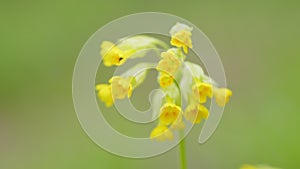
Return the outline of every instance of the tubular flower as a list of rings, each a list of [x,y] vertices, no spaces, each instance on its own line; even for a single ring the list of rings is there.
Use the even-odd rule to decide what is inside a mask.
[[[222,107],[225,106],[226,102],[227,104],[229,100],[229,97],[233,96],[232,95],[232,91],[226,88],[216,88],[215,90],[214,88],[213,94],[215,98],[217,104]]]
[[[119,76],[113,76],[109,81],[111,84],[113,98],[118,99],[122,99],[126,97],[127,96],[128,98],[131,97],[132,91],[132,87],[131,83],[132,77],[124,78],[123,78]]]
[[[147,52],[144,51],[150,49],[156,50],[154,49],[157,47],[161,47],[166,49],[167,45],[162,41],[156,38],[151,37],[143,35],[138,35],[136,36],[126,37],[119,40],[116,46],[113,42],[105,41],[103,41],[100,47],[101,49],[100,54],[102,55],[105,67],[106,66],[119,66],[125,63],[126,60],[140,57],[144,57]]]
[[[208,109],[204,106],[199,104],[200,105],[194,104],[190,104],[186,109],[184,113],[185,118],[191,122],[195,124],[200,123],[201,121],[201,119],[207,119],[209,115],[209,113]]]
[[[197,81],[195,85],[194,84],[193,89],[194,95],[195,95],[198,100],[199,98],[200,103],[205,103],[207,99],[207,97],[212,98],[212,85],[207,83],[199,82]]]
[[[167,125],[173,124],[178,118],[180,118],[182,111],[180,107],[172,103],[166,103],[161,107],[160,111],[160,115],[159,120],[160,120],[160,124],[168,126]]]
[[[119,49],[116,45],[111,42],[107,41],[103,41],[101,45],[101,49],[100,54],[102,55],[104,64],[106,66],[111,66],[115,65],[118,66],[124,63],[126,59],[125,52]]]
[[[173,83],[174,79],[173,76],[163,72],[161,72],[159,78],[159,83],[162,88],[165,88],[169,86]]]
[[[156,68],[159,71],[163,71],[170,74],[174,75],[179,68],[181,64],[181,62],[175,54],[171,51],[166,51],[168,52],[163,52],[161,55],[162,58],[159,62]]]
[[[167,127],[163,125],[159,125],[153,129],[150,135],[151,140],[152,139],[156,139],[158,141],[172,140],[174,136],[173,135],[173,134],[168,127]]]
[[[191,34],[192,28],[180,23],[177,23],[176,25],[172,27],[170,33],[172,37],[170,43],[175,46],[180,48],[181,46],[186,54],[187,52],[188,54],[188,48],[192,48],[192,42],[191,38],[192,32]]]
[[[104,102],[107,107],[113,106],[112,105],[114,101],[113,96],[112,98],[112,94],[111,85],[105,84],[98,84],[100,85],[96,85],[96,89],[98,92],[98,96],[100,100]]]

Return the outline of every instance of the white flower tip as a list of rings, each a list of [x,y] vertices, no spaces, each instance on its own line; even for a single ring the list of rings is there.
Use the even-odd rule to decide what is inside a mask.
[[[182,30],[191,31],[193,30],[193,28],[188,26],[188,25],[178,22],[171,28],[171,29],[169,33],[172,35],[173,35]]]

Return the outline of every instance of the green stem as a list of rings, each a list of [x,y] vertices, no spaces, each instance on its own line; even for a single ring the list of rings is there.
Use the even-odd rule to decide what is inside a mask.
[[[184,132],[182,129],[180,132],[180,139],[182,139],[180,143],[180,155],[181,165],[181,169],[187,169],[186,160],[185,147]]]

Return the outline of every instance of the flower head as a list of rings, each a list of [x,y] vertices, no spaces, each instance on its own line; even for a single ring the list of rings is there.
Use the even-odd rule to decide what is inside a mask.
[[[176,130],[181,130],[185,128],[185,122],[189,121],[193,123],[199,123],[204,119],[209,118],[209,110],[203,104],[210,98],[214,97],[219,106],[224,106],[228,101],[232,93],[229,89],[223,88],[217,88],[217,82],[206,75],[200,65],[185,61],[188,49],[193,47],[191,37],[193,28],[181,23],[177,23],[170,30],[171,37],[170,42],[173,47],[170,47],[162,41],[156,38],[144,35],[139,35],[127,37],[119,39],[117,44],[107,41],[103,41],[101,45],[101,49],[100,53],[103,58],[103,62],[105,66],[120,66],[130,59],[137,59],[145,56],[148,50],[154,50],[158,47],[167,51],[161,53],[161,58],[156,67],[159,74],[157,79],[159,83],[160,88],[164,95],[159,92],[154,93],[153,98],[153,105],[154,117],[159,116],[158,125],[151,131],[150,138],[160,141],[168,140],[172,140],[174,136],[172,132]],[[138,64],[123,72],[118,76],[114,76],[110,79],[108,84],[102,84],[96,85],[97,94],[99,98],[107,107],[112,106],[116,99],[130,98],[133,90],[143,83],[147,75],[148,70],[144,68],[152,68],[156,63],[145,63]],[[182,101],[188,105],[183,113],[181,106]],[[259,169],[257,168],[242,168],[245,169]]]
[[[208,110],[205,106],[198,104],[190,104],[186,109],[184,113],[185,118],[191,122],[196,124],[201,122],[201,119],[207,119],[209,115],[209,111]]]
[[[116,45],[111,42],[107,41],[103,41],[101,45],[101,52],[100,52],[103,58],[104,65],[107,66],[111,66],[115,65],[118,66],[124,63],[126,59],[126,57],[125,52],[119,49]]]
[[[207,83],[196,81],[195,85],[193,87],[193,92],[196,98],[196,99],[200,101],[200,103],[205,103],[207,99],[207,97],[211,98],[213,96],[212,93],[212,85]]]
[[[111,84],[113,98],[118,99],[122,99],[126,97],[127,95],[128,99],[131,95],[132,93],[132,87],[131,83],[132,77],[124,78],[120,76],[113,76],[109,81]]]
[[[191,38],[192,32],[191,34],[192,28],[187,26],[187,25],[181,23],[177,23],[176,25],[172,27],[170,33],[172,37],[170,43],[175,46],[178,47],[182,47],[185,53],[188,53],[188,48],[192,48],[192,43]]]
[[[220,106],[225,106],[226,102],[227,104],[229,100],[229,97],[233,96],[232,95],[232,91],[226,88],[217,88],[212,92],[214,92],[214,96],[217,104]]]
[[[156,139],[158,141],[172,140],[174,136],[173,135],[173,134],[168,127],[167,127],[163,125],[159,125],[153,129],[150,135],[151,140],[152,139]]]
[[[100,85],[96,85],[96,90],[98,91],[98,95],[99,99],[105,103],[107,107],[113,106],[112,105],[114,101],[112,94],[111,85],[105,84],[98,84]]]
[[[165,125],[169,125],[174,123],[181,115],[182,111],[180,107],[172,103],[166,103],[161,107],[160,111],[160,115],[159,120],[160,120],[160,124]]]

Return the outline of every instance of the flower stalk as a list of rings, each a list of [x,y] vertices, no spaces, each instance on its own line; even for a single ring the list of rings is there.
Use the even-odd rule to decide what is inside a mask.
[[[187,169],[186,156],[186,151],[185,144],[184,133],[183,128],[180,132],[180,138],[181,140],[179,145],[180,151],[180,161],[181,169]]]

